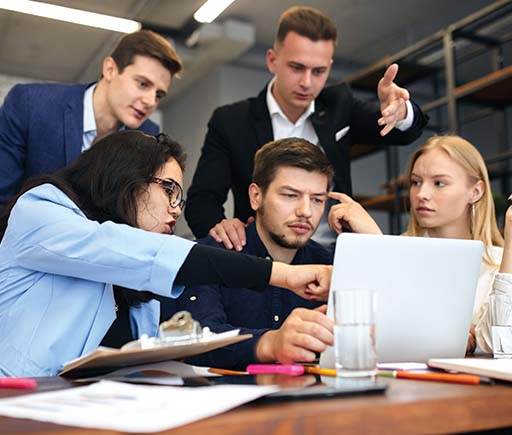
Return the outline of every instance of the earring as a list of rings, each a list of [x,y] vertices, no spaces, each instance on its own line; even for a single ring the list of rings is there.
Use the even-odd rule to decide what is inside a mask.
[[[471,231],[471,234],[474,235],[475,219],[475,203],[472,203],[471,206],[471,223],[470,227]]]

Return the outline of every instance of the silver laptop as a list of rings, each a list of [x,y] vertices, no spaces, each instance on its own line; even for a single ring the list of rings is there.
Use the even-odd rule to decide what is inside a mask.
[[[330,297],[328,305],[328,314],[332,319],[332,290],[337,289],[371,289],[377,293],[376,342],[378,362],[426,362],[430,358],[457,358],[464,357],[482,258],[483,244],[479,241],[379,235],[369,235],[345,233],[337,237]],[[334,353],[331,347],[320,356],[320,367],[334,367]]]

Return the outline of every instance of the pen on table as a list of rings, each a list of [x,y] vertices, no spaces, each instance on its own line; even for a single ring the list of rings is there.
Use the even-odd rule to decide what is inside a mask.
[[[36,380],[29,378],[19,378],[5,377],[0,379],[0,388],[4,388],[27,389],[32,389],[38,386]]]
[[[294,376],[298,376],[304,374],[305,370],[304,366],[297,364],[252,364],[247,366],[247,372],[250,374],[284,374]]]
[[[210,368],[207,370],[211,373],[216,374],[229,376],[230,375],[235,375],[237,376],[241,375],[245,375],[249,374],[245,371],[238,371],[225,369],[215,368]]]
[[[322,375],[327,376],[336,376],[336,370],[334,369],[321,368],[317,367],[309,366],[304,366],[304,372],[310,374]]]
[[[478,384],[482,381],[479,376],[463,374],[439,373],[424,373],[400,371],[378,371],[378,376],[398,378],[406,379],[423,380],[447,382],[466,384]]]
[[[389,377],[407,379],[424,380],[448,382],[452,382],[466,384],[478,384],[485,381],[478,376],[461,374],[439,373],[424,373],[401,371],[388,371],[378,370],[377,375],[383,377]],[[304,368],[305,373],[307,373],[328,376],[336,376],[336,370],[316,367],[305,366]]]

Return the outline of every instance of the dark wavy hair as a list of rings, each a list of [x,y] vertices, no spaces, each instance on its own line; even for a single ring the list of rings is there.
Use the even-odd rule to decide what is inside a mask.
[[[137,227],[137,197],[147,186],[158,171],[169,159],[174,158],[183,170],[186,157],[180,144],[164,134],[153,136],[147,135],[139,131],[124,131],[112,134],[100,140],[81,155],[71,164],[52,175],[45,175],[29,179],[23,186],[21,191],[10,203],[0,221],[0,237],[4,234],[11,209],[22,194],[39,185],[47,183],[55,185],[74,201],[89,219],[100,222],[111,221]]]
[[[154,176],[166,162],[173,157],[184,171],[186,157],[180,144],[163,133],[156,136],[147,135],[139,131],[131,131],[115,132],[100,140],[77,158],[74,162],[52,175],[44,175],[29,179],[23,186],[21,191],[7,206],[0,220],[0,240],[5,233],[11,211],[19,197],[32,188],[47,183],[53,184],[67,195],[84,213],[90,219],[100,222],[111,221],[137,227],[137,199],[140,193],[145,190]],[[155,296],[148,292],[128,291],[116,291],[116,300],[118,305],[122,299],[130,306]]]

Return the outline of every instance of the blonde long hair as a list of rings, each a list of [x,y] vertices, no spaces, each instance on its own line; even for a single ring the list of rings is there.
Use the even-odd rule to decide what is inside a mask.
[[[420,156],[430,151],[438,149],[442,150],[464,169],[467,175],[476,182],[481,180],[484,185],[484,192],[480,200],[473,204],[474,212],[470,216],[472,240],[481,240],[484,244],[484,262],[497,267],[490,251],[491,246],[503,247],[504,241],[496,223],[495,210],[487,168],[479,151],[468,141],[457,135],[443,135],[430,137],[426,143],[412,154],[407,173],[407,179],[410,183],[412,171],[415,163]],[[404,234],[410,236],[421,236],[425,234],[426,228],[421,227],[413,210],[411,209],[408,227]]]

